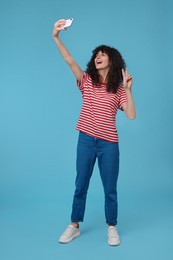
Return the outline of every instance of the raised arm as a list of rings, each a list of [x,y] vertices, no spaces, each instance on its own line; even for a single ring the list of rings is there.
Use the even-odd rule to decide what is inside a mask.
[[[61,27],[61,26],[65,24],[65,20],[63,19],[58,21],[54,24],[53,35],[52,35],[55,42],[62,56],[69,66],[76,79],[80,82],[82,77],[83,72],[79,65],[76,62],[68,50],[64,45],[60,39],[59,36],[60,31],[62,31],[66,30],[65,28]]]
[[[129,119],[135,119],[136,117],[136,110],[132,95],[132,77],[128,72],[128,70],[127,67],[125,72],[122,68],[123,81],[123,85],[127,95],[127,103],[124,103],[122,106],[123,109],[126,115]]]

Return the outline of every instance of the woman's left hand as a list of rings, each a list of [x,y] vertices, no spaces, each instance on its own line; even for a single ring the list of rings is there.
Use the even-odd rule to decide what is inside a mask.
[[[123,85],[125,89],[126,91],[127,89],[130,90],[132,86],[132,74],[131,76],[128,72],[128,68],[126,68],[125,72],[123,68],[122,71],[123,81]]]

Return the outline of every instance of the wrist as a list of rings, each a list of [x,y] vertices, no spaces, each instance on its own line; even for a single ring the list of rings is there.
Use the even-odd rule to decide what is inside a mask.
[[[131,94],[132,91],[131,88],[125,88],[126,93],[129,94],[127,93]]]
[[[54,38],[58,38],[59,32],[58,33],[55,29],[52,34],[53,39]]]
[[[54,41],[58,41],[59,39],[59,37],[56,33],[56,36],[53,32],[52,36],[54,40]]]

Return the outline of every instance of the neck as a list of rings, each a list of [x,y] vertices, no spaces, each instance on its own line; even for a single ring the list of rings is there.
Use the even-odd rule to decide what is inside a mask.
[[[98,72],[102,82],[107,82],[107,77],[109,70],[110,69],[106,69],[102,70],[99,70]]]

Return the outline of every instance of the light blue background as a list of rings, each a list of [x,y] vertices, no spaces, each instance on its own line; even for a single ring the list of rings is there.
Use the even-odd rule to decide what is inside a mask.
[[[88,1],[70,0],[63,1],[19,0],[0,0],[0,189],[0,260],[59,259],[127,259],[167,259],[172,259],[173,234],[173,149],[172,132],[173,134],[172,111],[173,92],[172,53],[173,39],[172,28],[173,20],[172,16],[173,4],[168,0],[149,0],[145,1],[129,0]],[[89,189],[85,221],[81,226],[81,237],[68,245],[57,244],[57,239],[70,220],[72,196],[74,189],[76,146],[78,133],[75,129],[81,105],[81,95],[76,86],[74,77],[58,52],[52,37],[53,24],[57,19],[74,17],[74,22],[71,28],[61,34],[61,39],[84,70],[93,50],[97,45],[106,44],[113,46],[120,50],[134,78],[133,87],[133,94],[137,110],[137,118],[134,122],[127,120],[121,111],[117,117],[120,142],[121,158],[119,186],[119,230],[122,241],[121,247],[112,248],[107,245],[107,229],[104,218],[104,198],[97,165]]]

